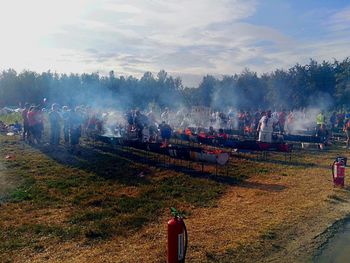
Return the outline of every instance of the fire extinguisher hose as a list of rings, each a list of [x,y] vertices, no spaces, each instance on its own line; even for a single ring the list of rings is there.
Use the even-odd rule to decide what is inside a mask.
[[[334,179],[335,174],[334,176],[334,168],[337,161],[334,161],[332,165],[332,176]]]
[[[188,243],[188,235],[186,226],[183,220],[182,221],[182,222],[185,234],[185,238],[184,251],[184,255],[182,263],[185,263],[185,260],[187,251]]]

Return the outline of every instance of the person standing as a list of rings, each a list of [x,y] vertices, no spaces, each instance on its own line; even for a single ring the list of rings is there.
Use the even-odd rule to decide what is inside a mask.
[[[69,121],[70,139],[71,149],[73,153],[81,154],[80,153],[78,150],[79,142],[81,136],[81,132],[83,120],[82,116],[80,114],[79,109],[77,106],[74,111],[72,111],[69,117]]]
[[[240,134],[244,134],[244,129],[245,115],[244,111],[239,111],[238,116],[238,127]]]
[[[226,141],[228,140],[228,136],[224,131],[222,128],[220,128],[217,135],[216,134],[217,143],[221,146],[225,145]]]
[[[39,133],[41,132],[40,129],[39,116],[39,108],[35,106],[31,106],[29,110],[27,116],[29,129],[29,133],[28,142],[31,144],[35,142],[40,145],[40,141],[41,137]]]
[[[294,129],[293,124],[294,126],[295,117],[293,111],[290,111],[287,118],[287,130],[289,134],[293,134],[292,133]]]
[[[341,110],[338,115],[337,113],[336,119],[338,120],[336,120],[337,124],[337,127],[341,129],[341,126],[342,128],[345,124],[344,119],[345,121],[345,115]]]
[[[68,108],[68,106],[64,106],[62,109],[63,112],[62,113],[63,126],[64,140],[65,144],[68,144],[69,142],[69,120],[70,112]]]
[[[168,124],[164,121],[162,121],[162,122],[159,126],[161,137],[163,141],[161,147],[167,147],[172,134],[172,130],[169,124]]]
[[[324,112],[322,111],[317,115],[316,120],[316,127],[317,125],[316,131],[318,131],[322,125],[323,126],[325,123],[325,119]]]
[[[29,140],[30,133],[29,131],[28,114],[30,106],[29,103],[25,103],[25,107],[23,111],[22,110],[23,127],[23,141]]]
[[[59,145],[60,137],[60,133],[61,127],[60,125],[61,117],[58,111],[58,105],[53,103],[51,111],[49,114],[50,128],[51,128],[50,135],[50,144],[53,145]]]
[[[259,122],[262,116],[260,110],[257,110],[254,115],[254,128],[256,131],[259,125]]]
[[[286,114],[285,110],[282,110],[280,113],[279,111],[278,118],[279,129],[281,133],[284,133],[284,129],[286,120]]]
[[[143,114],[138,110],[136,112],[135,120],[134,118],[136,128],[138,133],[138,137],[142,142],[142,133],[144,126],[148,125],[148,120],[147,116]]]
[[[161,117],[162,121],[166,122],[164,123],[169,123],[169,113],[170,115],[168,107],[165,107],[165,108],[164,112],[161,113]]]
[[[38,125],[37,126],[37,137],[40,144],[44,131],[44,109],[39,109],[41,108],[37,107],[36,117]]]
[[[272,141],[272,135],[275,123],[271,115],[271,111],[268,111],[265,116],[264,116],[260,119],[257,131],[259,134],[259,136],[258,141],[263,142],[271,143]]]
[[[325,146],[328,144],[329,134],[329,133],[324,124],[322,124],[319,128],[316,134],[316,138],[317,136],[320,140],[319,147],[321,150],[324,150]]]
[[[147,124],[143,127],[142,132],[142,142],[149,142],[150,140],[150,130]]]
[[[350,149],[350,119],[348,119],[345,123],[343,130],[345,133],[347,138],[346,143],[346,148],[349,149]]]
[[[334,132],[335,127],[336,123],[337,115],[336,117],[336,112],[334,111],[330,117],[331,131],[332,132]]]

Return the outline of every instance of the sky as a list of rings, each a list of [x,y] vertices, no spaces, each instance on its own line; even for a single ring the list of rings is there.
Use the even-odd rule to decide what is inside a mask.
[[[140,77],[149,70],[155,74],[163,69],[173,76],[180,76],[185,86],[197,86],[204,75],[211,74],[216,76],[229,75],[242,72],[246,68],[261,73],[270,72],[276,69],[287,69],[297,63],[302,64],[308,63],[311,58],[318,61],[335,59],[341,60],[349,56],[350,38],[350,0],[338,0],[127,0],[0,0],[0,69],[13,68],[19,72],[25,69],[40,72],[51,70],[61,73],[69,73],[98,72],[105,75],[112,70],[118,75]]]

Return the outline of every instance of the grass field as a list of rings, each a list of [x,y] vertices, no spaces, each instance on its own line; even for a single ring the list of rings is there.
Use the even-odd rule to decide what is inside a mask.
[[[31,260],[40,262],[47,261],[84,262],[88,259],[97,262],[166,262],[166,222],[170,218],[169,207],[176,207],[186,214],[190,238],[188,258],[190,262],[253,262],[259,258],[280,255],[288,251],[292,239],[319,232],[330,222],[348,213],[344,208],[350,197],[348,190],[335,190],[332,186],[329,166],[337,154],[346,154],[340,147],[324,152],[296,151],[291,161],[285,161],[284,156],[272,155],[263,162],[249,155],[231,158],[228,170],[219,169],[219,174],[215,176],[215,167],[206,166],[203,173],[200,164],[192,164],[189,169],[188,163],[170,159],[166,165],[156,161],[163,158],[156,155],[146,156],[143,152],[129,149],[113,149],[105,145],[84,142],[79,156],[69,154],[64,146],[53,149],[46,145],[35,148],[28,146],[15,137],[0,136],[0,152],[1,162],[4,167],[0,173],[9,183],[16,186],[0,193],[1,206],[0,213],[0,262],[15,261],[23,262]],[[7,154],[12,158],[6,159]]]
[[[0,115],[0,121],[2,121],[6,124],[12,124],[16,122],[14,121],[19,121],[17,122],[22,123],[22,118],[21,114],[17,112],[13,112],[13,113],[2,115]]]

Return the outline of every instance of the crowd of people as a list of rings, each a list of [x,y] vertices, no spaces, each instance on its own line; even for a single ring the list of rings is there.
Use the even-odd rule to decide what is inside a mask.
[[[78,147],[81,135],[85,134],[89,137],[96,134],[111,136],[124,136],[144,142],[151,142],[162,141],[164,147],[168,145],[174,132],[187,134],[195,132],[197,134],[206,134],[210,136],[218,136],[221,140],[227,138],[226,130],[234,130],[240,135],[256,139],[263,142],[273,142],[272,133],[287,134],[293,134],[301,131],[321,137],[326,137],[337,130],[343,129],[347,137],[347,147],[350,147],[350,115],[343,112],[334,112],[327,117],[322,111],[268,111],[257,110],[253,111],[243,111],[230,109],[226,112],[207,109],[187,110],[182,109],[177,111],[173,111],[167,108],[162,111],[149,110],[143,111],[136,109],[130,110],[124,113],[119,112],[117,117],[109,111],[96,110],[86,106],[81,106],[73,108],[66,106],[61,107],[55,103],[51,105],[50,110],[41,106],[30,105],[26,103],[21,113],[23,120],[23,126],[16,122],[12,129],[22,130],[23,139],[31,144],[41,144],[45,126],[49,123],[49,143],[53,146],[59,145],[61,140],[66,144],[71,146],[72,150]]]
[[[49,144],[53,146],[60,145],[62,130],[63,134],[64,143],[71,146],[71,150],[75,151],[79,142],[84,124],[84,119],[86,119],[86,109],[77,106],[75,109],[70,109],[66,106],[60,108],[58,104],[54,103],[49,110],[39,106],[31,105],[27,103],[21,113],[23,121],[23,133],[22,131],[23,140],[31,144],[42,144],[42,139],[44,130],[46,123],[49,123]]]
[[[161,138],[163,143],[163,147],[167,146],[172,135],[172,128],[169,123],[168,109],[164,109],[166,110],[160,115],[160,120],[153,111],[150,111],[145,114],[138,110],[132,110],[126,113],[125,117],[127,121],[127,135],[132,136],[133,133],[137,138],[144,142],[154,142]]]
[[[152,110],[143,113],[138,110],[132,110],[127,113],[128,131],[135,131],[140,139],[144,140],[153,140],[157,135],[166,140],[171,136],[171,131],[174,130],[185,133],[187,128],[195,128],[197,134],[204,133],[211,135],[220,135],[222,138],[225,130],[235,130],[240,135],[255,138],[259,141],[268,142],[273,142],[272,135],[275,133],[283,135],[288,134],[311,135],[322,138],[322,141],[326,141],[334,132],[342,132],[343,129],[347,136],[347,146],[350,146],[350,115],[343,112],[333,112],[330,116],[326,116],[324,112],[320,110],[279,111],[264,111],[260,110],[254,111],[236,111],[231,109],[227,113],[218,111],[207,111],[202,114],[195,113],[188,111],[182,110],[174,112],[165,107],[165,110],[157,114]]]

